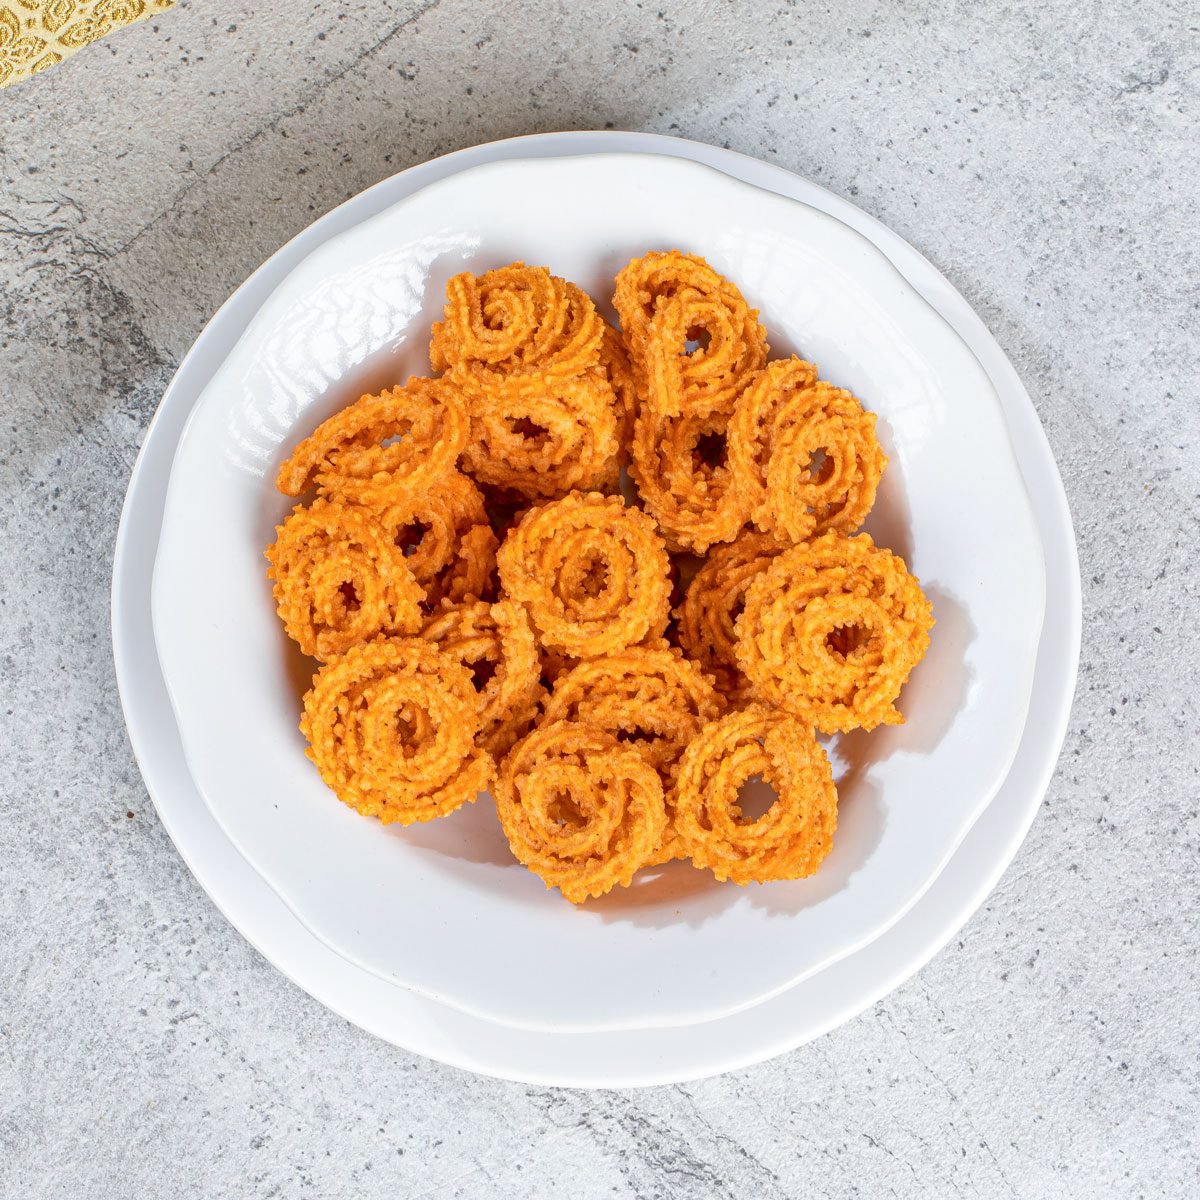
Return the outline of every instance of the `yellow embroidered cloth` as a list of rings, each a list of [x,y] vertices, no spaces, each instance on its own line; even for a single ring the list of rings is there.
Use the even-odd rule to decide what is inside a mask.
[[[0,0],[0,88],[23,81],[38,72],[55,65],[84,47],[115,30],[170,8],[175,0]]]

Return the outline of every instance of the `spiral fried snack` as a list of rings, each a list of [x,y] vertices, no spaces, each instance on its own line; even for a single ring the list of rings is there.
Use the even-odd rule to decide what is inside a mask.
[[[305,698],[301,730],[310,743],[308,753],[328,786],[348,805],[385,823],[410,824],[443,816],[471,800],[490,783],[495,768],[490,754],[474,745],[480,721],[480,703],[467,668],[425,638],[389,638],[359,644],[321,668]]]
[[[446,604],[426,622],[421,634],[469,670],[481,700],[479,744],[498,757],[504,754],[531,723],[543,693],[539,682],[540,668],[535,638],[524,608],[511,600],[493,604],[477,601],[454,605]]]
[[[496,557],[499,541],[489,524],[471,526],[461,537],[457,557],[428,590],[430,602],[441,598],[456,603],[474,599],[492,599],[495,589]]]
[[[742,610],[746,589],[785,547],[769,536],[745,530],[731,543],[715,547],[689,585],[678,615],[678,638],[685,652],[713,677],[720,692],[730,701],[738,703],[748,696],[747,680],[737,665],[735,623]]]
[[[859,527],[870,511],[886,461],[875,435],[875,415],[866,411],[852,394],[817,379],[815,366],[794,358],[769,364],[741,395],[729,427],[729,454],[735,470],[748,482],[752,499],[752,519],[759,528],[785,541],[799,541],[832,530],[849,534]]]
[[[705,723],[719,715],[723,708],[719,695],[697,665],[661,641],[654,646],[637,646],[580,662],[558,678],[544,708],[544,721],[570,720],[608,731],[627,747],[636,751],[668,780],[684,747]]]
[[[531,498],[559,498],[574,489],[592,489],[615,475],[618,455],[616,397],[604,374],[598,369],[573,377],[550,376],[535,372],[499,379],[490,384],[487,392],[472,399],[471,439],[463,451],[463,466],[477,481]]]
[[[661,417],[728,412],[745,384],[765,363],[768,350],[765,331],[735,285],[717,273],[701,258],[673,251],[651,253],[630,262],[617,276],[614,304],[620,316],[625,343],[637,373],[645,403]]]
[[[576,904],[630,883],[638,868],[650,862],[659,851],[667,824],[662,785],[657,773],[638,753],[621,745],[610,733],[583,724],[556,722],[541,726],[516,745],[503,762],[495,790],[498,816],[514,855],[550,887],[558,887],[566,899]]]
[[[728,418],[720,414],[660,418],[644,405],[636,421],[630,470],[645,508],[654,516],[670,548],[703,554],[714,543],[732,540],[749,518],[749,490],[728,457],[725,434]]]
[[[832,532],[782,552],[746,589],[744,610],[737,622],[737,659],[757,697],[796,715],[827,733],[903,722],[894,704],[906,679],[927,650],[933,620],[930,603],[900,557],[876,546],[865,533],[847,539]]]
[[[321,660],[334,658],[358,642],[388,633],[414,633],[420,628],[423,592],[399,548],[366,509],[318,498],[309,508],[297,507],[277,529],[276,541],[266,551],[278,612],[287,632],[304,653]]]
[[[572,495],[530,509],[502,543],[497,558],[501,583],[506,595],[525,604],[544,647],[582,658],[609,653],[662,634],[668,621],[670,560],[650,518],[637,509],[625,507],[620,498],[593,493]]]
[[[486,386],[501,378],[533,371],[545,377],[567,377],[580,374],[597,365],[604,323],[590,298],[580,288],[550,273],[546,268],[514,263],[478,276],[464,272],[449,280],[443,322],[434,323],[429,357],[435,371],[462,370],[465,386],[473,386],[472,381]]]
[[[831,848],[837,821],[837,796],[829,761],[809,726],[789,715],[753,704],[706,726],[684,752],[672,794],[675,834],[685,853],[696,866],[711,869],[719,880],[741,884],[803,878],[814,873]],[[779,798],[758,820],[746,821],[739,803],[740,788],[755,776],[773,786]]]
[[[432,487],[454,466],[465,445],[470,426],[467,404],[460,390],[447,381],[413,377],[401,387],[363,398],[329,418],[295,448],[278,472],[277,487],[286,495],[299,496],[316,484],[320,492],[367,505],[383,506]]]
[[[627,460],[639,405],[634,371],[620,334],[616,329],[606,323],[600,347],[600,367],[614,393],[620,459]]]
[[[474,528],[488,525],[482,494],[469,479],[456,470],[451,470],[426,491],[404,497],[379,512],[380,523],[405,556],[408,567],[425,590],[428,601],[435,604],[445,593],[442,577],[464,552],[464,537]],[[487,554],[487,546],[475,540],[465,549],[469,555]]]

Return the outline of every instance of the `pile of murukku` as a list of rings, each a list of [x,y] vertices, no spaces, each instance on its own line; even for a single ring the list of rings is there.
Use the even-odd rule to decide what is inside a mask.
[[[545,269],[520,263],[449,279],[443,318],[433,325],[429,355],[434,374],[359,399],[301,439],[277,471],[278,490],[301,501],[277,528],[267,571],[285,633],[316,666],[300,720],[311,760],[337,797],[363,814],[403,825],[443,817],[489,790],[514,857],[572,903],[584,903],[678,858],[736,884],[805,878],[832,849],[839,803],[829,759],[818,736],[902,722],[897,698],[928,645],[932,607],[902,560],[861,532],[886,466],[872,412],[801,357],[769,361],[766,331],[738,288],[701,258],[671,250],[632,260],[615,278],[612,325],[585,291]],[[743,810],[743,788],[759,780],[776,799],[759,817]]]

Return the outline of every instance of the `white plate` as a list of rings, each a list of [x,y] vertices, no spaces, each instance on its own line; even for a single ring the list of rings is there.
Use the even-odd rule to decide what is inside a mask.
[[[175,456],[154,583],[153,610],[157,646],[194,779],[226,832],[309,928],[351,961],[464,1011],[523,1028],[599,1030],[707,1021],[775,994],[877,936],[921,895],[1002,782],[1024,724],[1045,600],[1041,547],[995,390],[967,346],[866,238],[823,212],[672,157],[604,155],[490,164],[427,187],[313,252],[273,293],[201,396]],[[425,346],[450,274],[520,259],[547,264],[603,297],[618,266],[645,249],[666,245],[701,253],[742,285],[783,353],[798,349],[877,412],[890,465],[871,529],[911,563],[933,600],[938,622],[930,652],[905,691],[906,726],[842,740],[846,765],[835,850],[814,880],[754,889],[723,887],[687,867],[670,870],[578,911],[513,863],[488,804],[416,830],[385,829],[336,803],[307,760],[296,724],[304,668],[278,629],[261,554],[290,503],[271,484],[278,462],[326,415],[366,388],[426,370]]]
[[[113,588],[113,636],[117,675],[133,748],[162,822],[200,882],[241,933],[297,984],[348,1019],[400,1046],[467,1069],[538,1083],[581,1086],[617,1086],[665,1083],[747,1065],[801,1044],[861,1011],[924,964],[969,918],[1012,858],[1035,814],[1061,746],[1074,685],[1080,634],[1078,566],[1065,498],[1043,433],[1025,391],[1002,352],[961,296],[912,248],[855,207],[778,168],[712,147],[644,134],[549,134],[476,148],[430,162],[385,182],[323,218],[263,266],[216,315],[182,364],[151,425],[133,473],[117,541]],[[1000,792],[926,895],[901,921],[869,946],[750,1011],[712,1023],[646,1033],[540,1035],[491,1025],[379,980],[331,951],[300,923],[225,836],[188,776],[149,631],[151,577],[171,456],[190,409],[214,370],[275,284],[315,245],[427,182],[489,158],[562,155],[616,149],[686,155],[827,209],[872,238],[969,343],[998,387],[1047,552],[1049,599],[1029,718],[1015,762]]]

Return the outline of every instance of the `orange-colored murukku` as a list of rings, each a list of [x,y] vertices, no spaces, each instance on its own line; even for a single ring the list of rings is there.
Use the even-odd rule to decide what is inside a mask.
[[[803,878],[814,873],[830,850],[837,822],[837,795],[828,758],[808,725],[788,715],[757,704],[730,713],[705,727],[684,752],[671,796],[675,833],[683,851],[699,867],[711,869],[718,879],[741,884]],[[777,798],[765,813],[753,820],[746,819],[739,800],[742,787],[756,777],[774,788]]]
[[[323,660],[338,656],[359,642],[389,633],[414,633],[420,628],[423,592],[402,552],[371,513],[357,506],[318,498],[309,508],[297,507],[277,529],[276,541],[266,551],[278,612],[287,632],[305,654]]]
[[[446,604],[426,622],[421,634],[468,669],[481,700],[479,743],[499,758],[531,725],[543,693],[539,680],[541,671],[535,637],[524,608],[511,600],[493,604],[477,601],[454,605]]]
[[[495,538],[473,532],[479,528],[491,534],[482,494],[469,478],[452,469],[427,490],[404,497],[379,512],[380,523],[404,555],[408,567],[425,590],[427,603],[435,604],[445,596],[457,601],[469,595],[481,597],[494,567]],[[482,590],[467,590],[476,584]]]
[[[903,722],[895,702],[911,671],[924,655],[933,621],[931,607],[918,582],[899,557],[875,545],[866,533],[848,538],[831,532],[780,553],[746,590],[744,610],[737,622],[737,659],[756,696],[801,718],[827,733]]]
[[[662,642],[652,646],[636,646],[580,662],[558,678],[544,706],[544,721],[571,720],[606,730],[629,748],[636,750],[668,780],[683,749],[705,723],[715,718],[724,709],[719,695],[697,664]]]
[[[683,649],[713,677],[719,690],[730,701],[738,703],[747,696],[747,682],[737,664],[735,623],[742,610],[746,589],[784,547],[768,535],[745,530],[731,543],[714,547],[698,572],[693,576],[678,612],[678,637]]]
[[[429,488],[453,468],[467,441],[470,425],[467,403],[460,390],[447,381],[412,377],[403,386],[361,399],[329,418],[297,446],[278,471],[277,486],[287,495],[299,496],[314,486],[322,493],[369,505],[384,505]]]
[[[729,458],[726,439],[727,415],[660,417],[644,406],[636,419],[630,472],[646,510],[654,516],[670,548],[703,554],[712,544],[732,540],[750,517],[749,494]]]
[[[502,377],[534,371],[545,377],[575,376],[597,365],[604,324],[589,296],[578,287],[550,273],[546,268],[514,263],[477,276],[466,271],[448,281],[444,319],[433,326],[429,357],[435,371],[462,370],[467,388],[475,381],[483,386]]]
[[[626,507],[621,498],[594,493],[573,495],[531,508],[507,535],[496,557],[504,594],[525,604],[543,645],[577,657],[590,657],[614,651],[661,634],[667,626],[669,598],[669,559],[652,520],[639,510]]]
[[[623,462],[627,459],[638,409],[638,391],[633,368],[619,332],[606,322],[600,348],[600,367],[614,393],[617,422],[618,452]]]
[[[602,372],[596,369],[577,376],[554,376],[533,372],[497,379],[472,402],[471,438],[463,450],[463,466],[477,481],[530,498],[558,498],[573,490],[591,490],[615,476],[618,455],[616,395]]]
[[[640,755],[603,730],[571,722],[556,722],[541,726],[516,745],[503,762],[495,787],[497,813],[514,855],[550,887],[558,887],[566,899],[576,904],[630,883],[636,871],[653,860],[660,848],[667,824],[662,785],[657,773]]]
[[[875,435],[875,417],[849,392],[817,379],[816,367],[802,359],[794,358],[769,364],[740,396],[728,429],[730,461],[748,485],[751,496],[751,517],[759,528],[785,541],[800,541],[832,530],[849,535],[863,523],[873,504],[886,460]]]
[[[651,253],[630,262],[617,276],[614,303],[620,316],[624,340],[641,385],[644,403],[662,417],[727,412],[750,377],[764,365],[768,349],[765,331],[735,285],[719,274],[703,258],[674,251]]]
[[[415,823],[443,816],[471,800],[491,783],[495,765],[487,752],[474,744],[480,721],[480,701],[466,667],[422,637],[383,639],[358,644],[320,669],[305,697],[301,729],[310,744],[308,752],[328,786],[348,805],[383,822]]]

